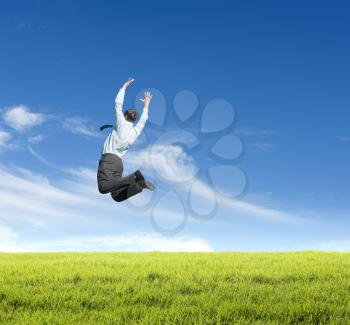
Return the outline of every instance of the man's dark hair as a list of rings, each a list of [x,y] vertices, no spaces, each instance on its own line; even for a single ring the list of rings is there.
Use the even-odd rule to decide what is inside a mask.
[[[135,122],[137,117],[137,111],[134,109],[127,109],[124,113],[124,115],[127,121],[131,122]]]

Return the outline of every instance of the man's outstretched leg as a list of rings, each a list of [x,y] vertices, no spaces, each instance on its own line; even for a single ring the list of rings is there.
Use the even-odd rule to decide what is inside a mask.
[[[136,180],[137,178],[139,180],[135,182],[136,183],[131,185],[125,186],[117,190],[111,192],[111,196],[115,201],[120,202],[125,200],[141,192],[145,188],[146,188],[152,191],[156,188],[155,187],[151,182],[147,181],[144,180],[143,175],[141,181],[138,177],[138,173],[141,173],[138,171],[135,172],[136,176]]]
[[[120,202],[121,202],[141,192],[142,192],[143,188],[140,184],[136,183],[135,184],[128,186],[126,186],[115,191],[113,191],[111,192],[111,196],[115,201]]]

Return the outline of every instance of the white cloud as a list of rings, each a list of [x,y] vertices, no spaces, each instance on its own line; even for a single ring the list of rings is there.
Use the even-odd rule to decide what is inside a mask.
[[[42,141],[44,137],[43,136],[42,134],[39,134],[34,136],[28,137],[28,142],[32,144],[38,143]]]
[[[64,169],[54,165],[56,177],[57,172],[61,173],[54,183],[47,177],[26,169],[13,166],[11,168],[0,165],[0,221],[10,224],[31,225],[37,229],[58,225],[78,230],[80,226],[91,227],[104,225],[105,229],[109,229],[108,225],[116,226],[116,221],[118,229],[130,229],[133,218],[137,217],[145,223],[149,222],[151,211],[137,211],[130,208],[125,204],[118,204],[112,200],[109,195],[100,195],[97,190],[96,177],[96,170],[88,168]],[[209,250],[210,246],[200,239],[177,237],[177,241],[166,240],[160,235],[146,235],[142,238],[138,235],[122,236],[113,234],[106,236],[70,237],[51,241],[30,242],[15,240],[17,246],[12,246],[13,250],[27,249],[32,250],[119,250],[159,250],[163,247],[167,250]],[[152,162],[156,162],[160,172],[166,172],[171,181],[177,173],[183,173],[186,177],[191,178],[195,169],[194,162],[190,156],[182,151],[181,147],[172,145],[168,148],[159,147],[151,151],[147,148],[136,152],[142,163],[142,170],[151,173],[153,169]],[[253,217],[278,222],[294,223],[300,221],[299,217],[276,209],[272,209],[242,201],[234,200],[214,194],[220,205],[227,207],[240,216]],[[201,183],[196,188],[197,193],[205,200],[214,192],[207,184]],[[167,205],[157,211],[164,219],[173,218],[174,211],[169,210]],[[7,228],[6,248],[10,245],[14,237],[10,236]],[[180,183],[178,189],[187,191],[190,184]],[[33,154],[45,164],[50,163],[32,150]],[[133,156],[131,155],[125,164],[132,164]],[[135,238],[140,241],[139,247]],[[150,158],[149,154],[156,156]]]
[[[185,153],[181,147],[177,145],[169,145],[155,144],[157,145],[152,145],[142,150],[135,151],[125,157],[125,164],[129,170],[131,168],[135,169],[140,168],[151,172],[164,181],[170,183],[185,183],[194,179],[198,170],[196,167],[192,157]]]
[[[276,145],[270,141],[269,141],[272,136],[276,134],[276,131],[272,130],[264,129],[260,129],[248,127],[244,127],[236,130],[235,133],[240,136],[241,136],[247,139],[244,142],[248,150],[255,153],[259,152],[266,153],[271,151],[275,149]]]
[[[246,216],[258,218],[276,222],[289,223],[299,223],[305,221],[302,217],[283,211],[277,209],[269,208],[259,205],[246,202],[242,200],[238,200],[222,196],[214,191],[206,184],[198,180],[196,187],[197,194],[202,195],[203,198],[212,199],[212,195],[221,204],[234,210]]]
[[[11,134],[5,131],[0,130],[0,147],[5,148],[6,148],[11,145],[10,144],[9,142],[12,136],[11,135]]]
[[[195,181],[197,185],[193,187],[196,192],[195,194],[199,195],[204,199],[216,199],[220,204],[236,211],[241,215],[278,222],[293,223],[299,223],[305,221],[302,217],[295,215],[291,213],[250,203],[243,200],[238,200],[225,197],[214,191],[210,186],[194,177],[196,173],[197,169],[194,165],[192,157],[185,153],[180,146],[168,145],[155,145],[143,149],[136,152],[132,152],[127,158],[126,165],[135,168],[139,165],[144,173],[154,173],[156,170],[156,175],[160,175],[164,179],[181,187],[188,192],[191,186]],[[186,180],[191,182],[183,181]]]
[[[134,222],[141,217],[143,224],[149,225],[150,212],[135,210],[124,204],[113,201],[109,195],[100,195],[97,189],[96,170],[85,168],[70,169],[65,171],[56,178],[56,184],[52,184],[51,180],[47,177],[16,166],[10,168],[0,165],[0,222],[15,223],[37,227],[49,227],[54,224],[73,229],[90,226],[106,227],[117,224],[118,229]],[[171,213],[167,210],[160,209],[160,213],[164,219],[173,217]]]
[[[239,128],[234,132],[238,135],[240,135],[246,137],[258,137],[256,136],[264,137],[268,137],[277,133],[273,130],[263,129],[259,129],[248,127],[241,127],[243,128]]]
[[[257,218],[275,222],[290,223],[301,223],[306,220],[302,217],[292,213],[248,202],[241,199],[239,200],[225,197],[216,192],[208,185],[195,177],[197,169],[194,164],[192,157],[185,153],[180,146],[168,145],[160,145],[156,144],[134,152],[129,152],[124,161],[125,167],[129,170],[134,170],[139,167],[143,173],[150,175],[156,170],[155,178],[158,179],[159,175],[165,180],[183,190],[189,191],[191,186],[196,182],[195,190],[196,194],[207,200],[217,199],[218,203],[246,217]],[[71,188],[93,195],[96,191],[96,171],[88,168],[78,168],[76,169],[65,169],[65,172],[76,177],[80,182],[74,182],[72,187],[68,184],[72,183],[67,179],[64,181],[68,188]],[[56,166],[51,166],[52,164],[32,150],[35,155],[44,163],[52,167],[59,168]]]
[[[27,148],[30,154],[31,154],[42,163],[54,169],[56,169],[60,170],[61,168],[57,165],[49,161],[39,154],[30,146],[27,147]]]
[[[28,242],[14,241],[11,231],[5,240],[0,240],[0,251],[15,251],[46,252],[79,251],[128,251],[139,252],[154,251],[177,252],[189,252],[193,251],[197,252],[201,251],[208,252],[213,251],[210,245],[203,239],[196,237],[181,236],[175,237],[166,237],[156,233],[141,233],[121,235],[85,236],[76,236],[55,240],[46,240],[34,242]],[[0,234],[1,236],[1,227]]]
[[[23,105],[19,105],[8,109],[3,115],[3,118],[6,124],[18,131],[23,131],[37,125],[41,124],[44,120],[43,114],[37,113],[33,113],[29,111],[28,107]]]
[[[45,237],[45,231],[46,227],[52,228],[52,224],[59,224],[63,227],[75,228],[80,234],[82,226],[92,229],[98,225],[104,224],[109,233],[110,224],[119,229],[124,229],[125,218],[128,222],[136,217],[145,217],[145,213],[136,212],[122,204],[117,204],[108,196],[103,196],[98,193],[96,183],[96,171],[86,168],[70,169],[66,171],[69,175],[63,176],[60,184],[53,185],[47,177],[23,168],[12,165],[11,169],[0,165],[0,222],[12,225],[28,225],[39,234]],[[18,233],[8,226],[0,226],[0,251],[212,251],[211,246],[203,239],[196,236],[187,236],[167,237],[157,233],[140,233],[100,235],[66,236],[56,239],[48,239],[28,240],[26,230]],[[164,218],[173,217],[172,211],[159,211]],[[57,231],[58,237],[61,232]]]
[[[276,145],[272,143],[266,142],[253,142],[248,144],[248,147],[251,152],[265,152],[263,153],[269,152],[276,148]]]
[[[86,183],[90,183],[92,186],[94,193],[95,191],[96,175],[97,171],[89,168],[84,167],[72,168],[67,168],[61,167],[48,160],[41,155],[31,147],[29,145],[28,147],[28,151],[37,159],[43,164],[49,167],[60,171],[64,173],[72,176],[79,180],[80,181],[75,184],[76,187],[81,187],[80,185],[84,186],[86,189]]]
[[[96,182],[96,171],[88,168],[82,167],[78,167],[80,168],[72,169],[67,169],[66,172],[77,177],[83,181],[87,181]]]
[[[87,125],[87,121],[79,117],[70,117],[72,118],[68,118],[64,119],[62,123],[63,127],[73,133],[77,134],[81,134],[86,136],[95,137],[100,137],[101,135],[93,130]]]
[[[16,244],[16,241],[19,235],[10,227],[6,226],[0,225],[0,252],[11,251],[15,248]]]
[[[343,142],[350,142],[350,137],[344,136],[336,136],[335,139],[336,139]]]
[[[301,248],[303,250],[307,250],[328,251],[349,252],[350,252],[350,240],[331,240],[323,242],[306,245]]]
[[[67,192],[56,187],[50,184],[49,180],[44,176],[38,177],[36,174],[34,179],[34,174],[27,170],[26,169],[16,168],[9,171],[3,168],[0,168],[0,183],[1,189],[6,190],[10,193],[11,192],[15,192],[18,194],[23,194],[23,195],[35,193],[35,196],[39,198],[44,198],[46,201],[51,199],[58,203],[70,203],[74,204],[80,202],[86,202],[86,200],[82,200],[82,198]]]
[[[10,169],[0,165],[0,221],[16,222],[33,225],[37,227],[42,227],[56,221],[74,224],[84,221],[86,224],[98,222],[95,211],[107,215],[113,212],[113,204],[108,204],[105,197],[99,197],[96,184],[82,184],[81,180],[77,178],[70,179],[66,177],[59,178],[61,185],[57,184],[53,185],[47,177],[41,175],[22,168],[14,166]],[[125,213],[125,208],[121,209]]]

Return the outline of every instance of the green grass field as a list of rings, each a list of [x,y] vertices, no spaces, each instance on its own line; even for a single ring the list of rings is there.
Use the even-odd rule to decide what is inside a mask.
[[[0,254],[0,324],[183,324],[350,324],[350,254],[302,252],[304,253],[76,253],[42,254]]]

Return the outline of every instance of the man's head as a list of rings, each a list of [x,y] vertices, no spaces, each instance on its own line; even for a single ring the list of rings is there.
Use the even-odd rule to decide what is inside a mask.
[[[124,112],[124,116],[127,121],[134,123],[136,121],[137,115],[137,111],[134,109],[128,109]]]

